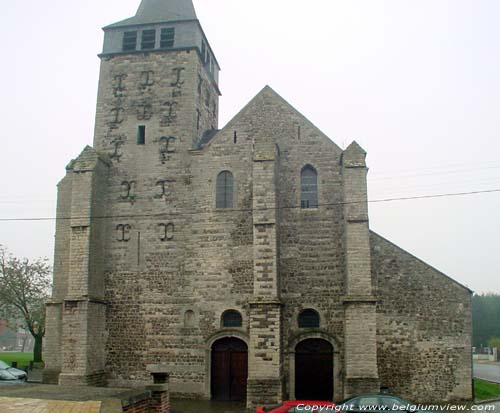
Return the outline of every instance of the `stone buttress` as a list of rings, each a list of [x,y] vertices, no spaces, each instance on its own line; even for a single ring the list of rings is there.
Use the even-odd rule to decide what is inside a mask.
[[[54,294],[47,306],[46,370],[43,381],[68,385],[105,385],[105,326],[106,304],[104,300],[104,217],[106,213],[104,198],[109,166],[107,158],[100,155],[90,147],[86,147],[80,156],[68,166],[66,176],[59,186],[58,203],[58,221],[56,235],[56,255],[54,273]]]
[[[249,370],[247,400],[247,407],[253,407],[260,404],[273,404],[281,401],[283,394],[282,347],[282,304],[280,300],[279,273],[278,221],[279,202],[277,194],[279,155],[279,148],[273,143],[267,143],[256,141],[254,145],[253,166],[253,202],[254,242],[254,298],[249,302],[250,312],[250,323]]]
[[[345,369],[344,392],[345,397],[366,393],[378,393],[380,387],[377,363],[377,301],[374,293],[371,269],[370,237],[367,198],[367,179],[366,152],[354,141],[345,151],[342,159],[344,186],[344,197],[346,269],[346,295],[344,300],[345,312]]]

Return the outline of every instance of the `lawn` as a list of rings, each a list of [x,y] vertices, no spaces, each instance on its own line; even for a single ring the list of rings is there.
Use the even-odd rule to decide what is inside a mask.
[[[33,360],[33,353],[10,352],[0,352],[0,359],[10,365],[13,361],[17,361],[19,367],[26,367],[30,364],[28,363]],[[36,363],[35,366],[40,367],[42,363]]]
[[[491,399],[500,398],[500,385],[492,383],[482,380],[478,379],[474,379],[474,383],[475,395],[476,401],[486,400]]]

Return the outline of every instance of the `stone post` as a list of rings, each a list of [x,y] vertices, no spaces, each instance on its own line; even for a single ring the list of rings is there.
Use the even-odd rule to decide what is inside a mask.
[[[275,144],[260,142],[254,144],[253,180],[254,264],[254,297],[249,303],[250,315],[249,375],[247,393],[247,404],[250,409],[260,404],[273,404],[281,401],[283,396],[282,349],[281,339],[282,323],[282,307],[279,290],[278,209],[277,183],[278,175],[279,151]]]
[[[377,326],[376,309],[377,301],[374,295],[371,268],[371,255],[368,213],[367,180],[366,152],[354,141],[344,152],[342,161],[343,165],[345,233],[346,265],[346,294],[344,302],[345,310],[345,369],[344,396],[349,397],[357,394],[368,393],[378,393],[380,388],[377,363]]]

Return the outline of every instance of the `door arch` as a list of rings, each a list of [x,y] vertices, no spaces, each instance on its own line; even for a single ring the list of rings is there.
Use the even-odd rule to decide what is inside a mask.
[[[333,347],[327,340],[312,338],[300,341],[295,348],[295,398],[298,400],[333,400],[334,373],[333,364],[334,356],[333,351]]]
[[[233,337],[226,337],[218,340],[214,342],[211,348],[211,397],[213,400],[228,401],[241,401],[246,400],[248,369],[248,348],[246,344],[243,340]]]

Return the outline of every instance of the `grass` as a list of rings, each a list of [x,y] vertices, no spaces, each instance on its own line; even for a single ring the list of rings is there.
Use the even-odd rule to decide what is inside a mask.
[[[482,380],[478,379],[474,379],[475,397],[477,401],[500,398],[500,385],[492,383]]]
[[[13,361],[17,361],[19,367],[25,367],[29,366],[29,362],[33,360],[33,353],[9,352],[0,352],[0,359],[10,365],[11,365]],[[35,363],[35,367],[39,368],[43,367],[43,363]]]

